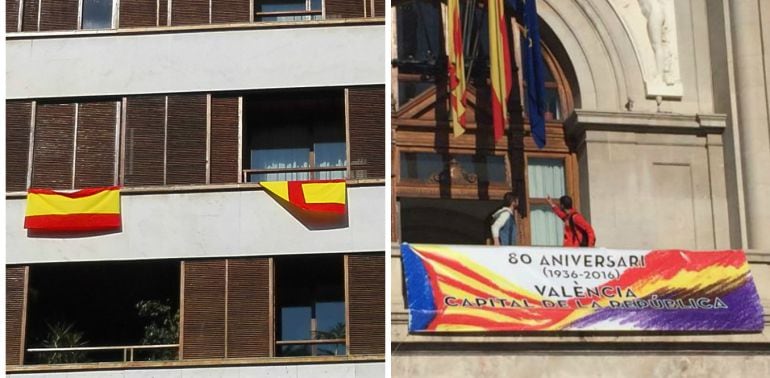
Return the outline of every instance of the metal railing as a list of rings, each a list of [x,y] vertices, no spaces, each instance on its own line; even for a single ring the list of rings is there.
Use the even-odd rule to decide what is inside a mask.
[[[348,167],[346,166],[338,166],[336,167],[291,168],[273,169],[243,169],[242,174],[242,182],[250,182],[250,175],[257,174],[275,174],[308,173],[308,179],[318,179],[318,173],[331,172],[338,172],[347,171]]]
[[[134,351],[137,350],[162,349],[179,348],[179,344],[160,344],[158,345],[140,345],[118,346],[79,347],[49,348],[28,348],[26,352],[37,353],[71,352],[105,351],[123,350],[123,362],[134,362]]]

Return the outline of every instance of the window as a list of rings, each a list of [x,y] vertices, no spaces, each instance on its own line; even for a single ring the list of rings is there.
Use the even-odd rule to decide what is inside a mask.
[[[114,0],[82,0],[82,10],[81,29],[109,29],[113,27],[113,16]]]
[[[261,21],[265,22],[276,21],[297,21],[318,20],[323,19],[322,4],[322,0],[259,0],[254,3],[255,9],[255,21]]]
[[[299,92],[267,93],[245,97],[245,125],[246,145],[244,149],[244,165],[249,168],[244,171],[244,181],[254,182],[259,181],[323,179],[338,179],[346,177],[347,157],[345,126],[345,113],[344,92],[340,90],[309,91]]]
[[[345,291],[344,286],[344,257],[340,255],[325,256],[296,256],[276,258],[276,313],[277,317],[276,356],[287,356],[346,355]]]
[[[441,155],[433,153],[415,152],[403,152],[400,157],[400,180],[414,180],[422,182],[437,182],[441,180],[442,173],[452,175],[446,171],[454,166],[459,167],[461,171],[453,173],[463,175],[469,183],[495,183],[506,184],[506,170],[505,157],[501,156],[477,154],[478,155],[454,154]]]
[[[439,3],[434,1],[416,0],[400,2],[397,7],[397,13],[398,61],[397,59],[399,85],[398,90],[398,104],[402,105],[433,86],[437,68],[437,59],[443,50],[440,46],[442,27],[442,21]]]
[[[30,266],[27,314],[25,364],[44,364],[173,360],[178,359],[180,280],[180,262],[171,260],[38,264]]]
[[[548,196],[557,199],[566,194],[566,181],[564,159],[551,158],[529,157],[527,169],[531,230],[531,245],[552,246],[561,246],[563,238],[563,223],[553,212],[544,199]]]

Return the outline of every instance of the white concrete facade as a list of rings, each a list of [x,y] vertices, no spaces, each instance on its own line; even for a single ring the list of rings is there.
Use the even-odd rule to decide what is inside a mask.
[[[148,194],[124,194],[121,199],[123,228],[121,232],[94,236],[69,238],[51,237],[29,237],[23,226],[25,202],[23,198],[6,200],[6,247],[8,264],[27,264],[51,262],[102,261],[177,258],[203,258],[315,253],[375,252],[383,250],[385,223],[384,210],[386,193],[384,186],[348,187],[348,226],[325,230],[312,230],[305,226],[264,191],[257,190]]]
[[[87,33],[83,35],[55,33],[44,38],[25,35],[6,38],[6,95],[8,99],[34,99],[85,96],[118,96],[140,94],[198,92],[334,86],[380,85],[385,82],[384,60],[385,26],[375,25],[347,25],[294,28],[227,30],[192,30],[143,34]]]

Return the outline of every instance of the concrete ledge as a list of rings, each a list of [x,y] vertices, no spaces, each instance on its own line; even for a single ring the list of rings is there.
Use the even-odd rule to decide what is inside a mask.
[[[688,134],[698,135],[713,134],[721,134],[726,127],[726,114],[689,114],[634,112],[612,112],[575,109],[565,121],[565,130],[571,137],[577,137],[589,130],[655,133]]]

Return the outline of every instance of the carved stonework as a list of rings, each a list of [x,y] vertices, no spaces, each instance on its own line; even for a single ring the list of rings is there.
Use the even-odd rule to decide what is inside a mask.
[[[675,9],[673,0],[611,0],[610,3],[618,14],[631,40],[643,73],[647,98],[654,98],[660,96],[664,98],[681,98],[683,91],[680,75]]]
[[[461,185],[474,184],[478,182],[478,175],[473,173],[467,172],[460,165],[454,157],[446,163],[445,169],[440,172],[435,173],[431,176],[430,181],[435,183],[444,184]]]

